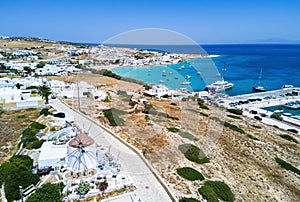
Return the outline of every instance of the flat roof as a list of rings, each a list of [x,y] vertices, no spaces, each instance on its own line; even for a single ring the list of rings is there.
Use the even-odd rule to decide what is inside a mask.
[[[47,141],[45,142],[44,142],[40,149],[40,154],[38,158],[39,160],[54,159],[58,159],[63,158],[67,156],[67,144],[63,145],[55,145],[54,146],[53,141]]]

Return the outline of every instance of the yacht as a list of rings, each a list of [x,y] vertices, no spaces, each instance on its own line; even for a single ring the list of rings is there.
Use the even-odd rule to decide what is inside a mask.
[[[215,92],[220,92],[225,91],[230,89],[235,85],[232,83],[230,83],[226,81],[222,80],[218,81],[217,81],[211,84],[206,86],[205,90]]]
[[[260,92],[264,92],[267,90],[262,86],[260,86],[262,72],[262,68],[261,68],[259,76],[258,85],[257,86],[253,86],[252,89],[255,91]]]

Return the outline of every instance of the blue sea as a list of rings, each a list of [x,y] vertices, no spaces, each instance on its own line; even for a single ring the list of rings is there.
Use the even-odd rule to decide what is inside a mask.
[[[135,78],[153,84],[157,84],[161,83],[166,86],[173,89],[185,87],[193,91],[200,91],[204,89],[206,85],[215,81],[219,80],[223,77],[227,81],[233,83],[235,87],[225,92],[229,95],[236,95],[248,93],[252,93],[252,86],[258,84],[259,80],[259,76],[261,76],[260,85],[269,90],[279,89],[285,84],[290,84],[296,86],[300,86],[300,45],[292,44],[252,44],[245,45],[202,45],[202,49],[196,46],[127,46],[142,49],[166,51],[176,53],[206,53],[215,55],[219,55],[218,57],[193,59],[182,62],[178,64],[171,65],[151,66],[130,66],[114,68],[113,72],[122,76]],[[191,85],[181,85],[180,82],[189,81]],[[186,75],[192,76],[190,79],[185,79]],[[178,70],[182,65],[185,69]],[[197,71],[202,74],[197,75]]]

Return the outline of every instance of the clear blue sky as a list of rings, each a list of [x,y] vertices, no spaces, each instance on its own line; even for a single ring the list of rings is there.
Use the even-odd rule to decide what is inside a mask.
[[[122,0],[84,0],[80,1],[74,0],[1,0],[0,5],[0,35],[5,36],[32,36],[58,40],[78,42],[101,42],[115,35],[132,29],[147,28],[159,28],[170,29],[186,35],[198,42],[215,43],[231,43],[248,42],[273,38],[279,38],[291,40],[300,40],[300,0],[229,0],[187,0],[179,1],[175,0],[171,1],[163,0],[134,0],[130,1]]]

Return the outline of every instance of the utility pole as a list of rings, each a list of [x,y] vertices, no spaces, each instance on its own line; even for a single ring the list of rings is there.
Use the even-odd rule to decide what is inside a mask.
[[[79,81],[77,81],[77,89],[78,103],[78,109],[80,112],[80,103],[79,90]]]

